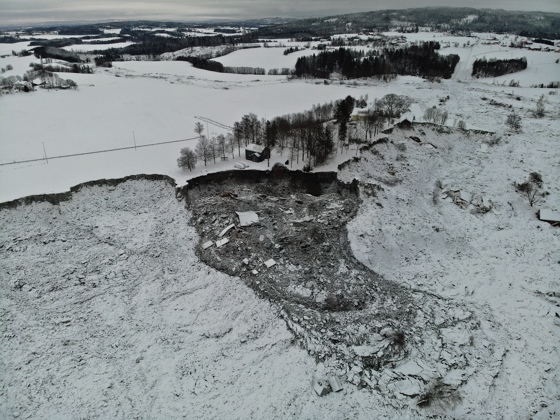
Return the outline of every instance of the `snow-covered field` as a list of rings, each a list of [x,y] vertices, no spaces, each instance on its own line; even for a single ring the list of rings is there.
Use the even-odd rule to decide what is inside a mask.
[[[421,122],[424,110],[435,105],[449,113],[448,126],[463,119],[468,129],[491,131],[493,135],[449,129],[447,133],[428,126],[379,135],[390,140],[362,153],[361,159],[342,170],[340,179],[382,186],[376,197],[363,196],[358,215],[347,228],[355,257],[388,280],[431,294],[446,304],[468,308],[480,334],[504,351],[489,370],[474,371],[448,358],[445,338],[433,351],[451,366],[457,363],[454,377],[464,402],[446,411],[423,411],[408,397],[388,398],[344,382],[344,391],[319,398],[310,386],[314,376],[330,373],[292,342],[292,334],[279,319],[274,303],[264,302],[238,280],[203,265],[195,255],[198,240],[188,209],[176,200],[174,188],[162,181],[133,180],[111,187],[86,187],[59,205],[39,203],[0,210],[0,329],[0,418],[152,417],[157,418],[423,418],[431,414],[463,419],[527,418],[552,419],[560,416],[559,319],[560,231],[534,217],[539,207],[560,211],[560,96],[552,89],[529,89],[530,84],[559,80],[555,53],[531,52],[479,44],[471,48],[443,48],[461,55],[462,64],[452,79],[433,84],[413,77],[401,77],[389,84],[372,81],[341,82],[289,81],[283,77],[234,75],[205,72],[183,62],[123,62],[89,75],[66,75],[79,83],[79,90],[11,94],[0,96],[0,163],[51,156],[48,160],[0,166],[0,203],[33,194],[64,192],[77,183],[144,173],[168,174],[180,185],[194,175],[231,168],[236,161],[198,166],[191,174],[177,169],[176,160],[182,147],[195,145],[196,139],[179,143],[58,159],[54,156],[192,138],[197,115],[231,125],[249,111],[266,118],[309,109],[313,104],[367,94],[370,102],[389,93],[406,94],[415,101],[406,117]],[[528,70],[502,78],[520,80],[520,89],[470,78],[469,65],[477,57],[509,57],[518,53],[528,57]],[[226,66],[246,54],[242,65],[275,68],[297,56],[282,56],[283,48],[238,51],[220,59]],[[541,173],[548,196],[534,208],[512,187],[533,172]],[[463,208],[442,197],[442,189],[458,189],[492,200],[492,211],[482,214],[473,205]],[[523,132],[514,135],[505,127],[506,116],[514,110],[523,118]],[[19,71],[29,66],[30,58],[0,58],[0,68],[10,63]],[[531,115],[541,94],[545,95],[546,116],[538,120]],[[318,170],[331,170],[357,153],[352,149]],[[399,368],[382,370],[390,382],[400,380]],[[0,52],[23,48],[0,44]],[[210,133],[224,133],[210,125]],[[418,362],[413,348],[409,359]],[[250,167],[267,168],[265,162]]]
[[[271,69],[294,68],[298,58],[306,55],[317,54],[318,51],[310,49],[296,52],[287,55],[283,55],[286,48],[280,47],[273,48],[260,48],[255,50],[251,49],[240,50],[230,54],[215,59],[215,61],[221,62],[224,66],[237,67],[258,67],[263,68],[267,71]]]
[[[88,52],[98,50],[104,50],[112,48],[122,48],[135,44],[132,42],[119,42],[121,43],[101,44],[89,44],[91,43],[83,44],[78,44],[70,46],[64,47],[62,48],[68,51],[81,52]]]

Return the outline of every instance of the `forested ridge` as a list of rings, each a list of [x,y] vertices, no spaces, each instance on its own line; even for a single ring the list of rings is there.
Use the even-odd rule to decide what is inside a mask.
[[[123,55],[159,55],[168,52],[173,52],[184,49],[189,48],[207,46],[236,45],[239,43],[251,42],[253,40],[252,36],[241,36],[237,37],[218,35],[190,37],[184,37],[180,38],[174,37],[161,37],[145,34],[140,37],[129,40],[137,43],[121,48],[112,48],[107,50],[95,51],[97,53],[106,55],[112,57],[117,57]]]
[[[551,39],[560,39],[560,13],[507,11],[496,9],[457,8],[447,7],[427,7],[429,8],[393,9],[307,19],[291,22],[284,24],[261,27],[258,32],[260,37],[287,37],[291,38],[324,37],[336,34],[376,31],[387,31],[391,29],[404,29],[418,27],[429,27],[433,30],[444,30],[452,32],[479,32],[510,33],[522,36]],[[474,19],[467,19],[470,15]]]

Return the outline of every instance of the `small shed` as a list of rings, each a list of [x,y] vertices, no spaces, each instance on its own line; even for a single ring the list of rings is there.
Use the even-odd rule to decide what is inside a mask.
[[[266,159],[270,159],[270,149],[266,146],[254,144],[250,144],[245,148],[245,153],[246,159],[256,162],[261,162]]]

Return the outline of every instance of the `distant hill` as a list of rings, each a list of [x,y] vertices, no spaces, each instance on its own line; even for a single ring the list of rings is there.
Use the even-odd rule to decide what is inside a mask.
[[[406,31],[413,31],[417,27],[429,27],[436,30],[445,30],[461,32],[478,32],[511,33],[523,36],[550,39],[560,39],[560,13],[534,12],[523,12],[487,9],[436,7],[399,10],[385,10],[300,20],[278,25],[265,26],[259,29],[259,37],[285,37],[289,38],[324,37],[335,34],[390,30],[395,29]]]
[[[165,28],[210,28],[226,26],[250,28],[257,28],[265,26],[288,24],[297,20],[293,18],[283,18],[276,17],[272,18],[250,19],[241,20],[217,19],[202,21],[163,21],[141,20],[99,22],[95,23],[67,22],[61,22],[54,24],[44,24],[28,25],[20,28],[14,25],[5,27],[11,29],[17,28],[24,32],[32,33],[35,31],[55,31],[60,34],[69,35],[94,35],[99,34],[102,28],[152,28],[156,27]]]

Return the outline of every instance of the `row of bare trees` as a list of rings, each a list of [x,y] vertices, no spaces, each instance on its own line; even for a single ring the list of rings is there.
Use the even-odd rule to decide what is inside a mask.
[[[412,100],[406,96],[390,94],[374,102],[372,107],[353,116],[355,105],[365,108],[368,100],[361,98],[357,101],[350,96],[338,101],[315,105],[309,110],[281,116],[268,120],[252,113],[244,115],[240,121],[234,123],[232,131],[224,135],[209,137],[204,134],[204,125],[197,121],[194,130],[199,139],[194,150],[188,148],[182,149],[178,163],[180,167],[193,170],[199,160],[207,164],[230,154],[234,159],[236,151],[241,157],[241,149],[251,144],[263,145],[271,149],[276,148],[281,157],[288,153],[289,161],[298,164],[302,160],[309,168],[325,163],[333,152],[340,149],[341,154],[349,145],[349,141],[367,141],[383,129],[388,120],[399,117],[408,110]],[[365,138],[359,139],[355,129],[360,124]],[[350,123],[354,120],[358,122],[353,124],[354,130],[349,130]]]
[[[179,167],[192,171],[196,166],[198,160],[203,161],[205,166],[211,161],[216,162],[216,160],[231,154],[233,159],[235,156],[235,148],[236,144],[233,136],[230,132],[225,135],[221,134],[210,138],[204,134],[204,127],[202,123],[197,122],[194,128],[194,132],[198,135],[199,139],[195,147],[194,151],[189,148],[185,148],[181,149],[181,155],[177,161]]]

